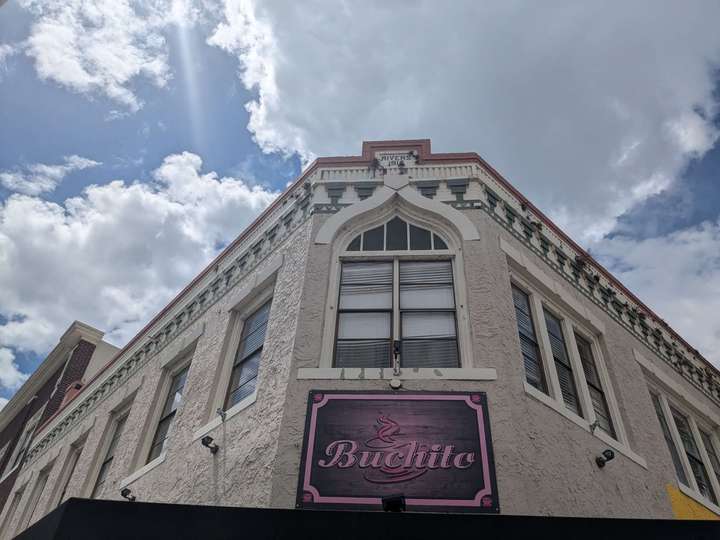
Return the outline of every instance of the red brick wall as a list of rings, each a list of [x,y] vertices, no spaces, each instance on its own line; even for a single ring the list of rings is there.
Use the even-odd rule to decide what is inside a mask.
[[[0,450],[10,440],[10,444],[0,460],[0,478],[4,475],[15,446],[27,422],[36,412],[45,407],[39,426],[57,412],[63,400],[68,386],[75,381],[82,379],[84,373],[95,349],[94,345],[88,342],[80,341],[69,360],[67,367],[63,373],[64,365],[61,365],[43,385],[37,393],[37,397],[20,410],[0,433]],[[0,484],[0,514],[9,497],[20,467],[15,472],[3,480]],[[59,378],[62,373],[62,378],[57,386],[57,391],[53,393]]]

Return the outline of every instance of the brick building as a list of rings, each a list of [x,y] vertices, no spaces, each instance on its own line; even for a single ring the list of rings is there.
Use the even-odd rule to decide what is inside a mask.
[[[720,518],[720,375],[716,369],[475,153],[432,154],[429,140],[366,142],[359,157],[320,158],[100,371],[36,428],[0,516],[4,539],[23,530],[68,497],[268,508],[379,509],[392,494],[403,495],[409,510],[600,518]],[[0,413],[0,425],[9,425],[20,409],[16,406]]]
[[[35,433],[42,428],[61,408],[66,400],[70,400],[94,374],[98,372],[118,349],[102,340],[103,333],[85,324],[75,321],[62,336],[57,344],[38,368],[7,404],[0,414],[0,506],[5,507],[16,479],[22,468],[26,452],[33,442]]]

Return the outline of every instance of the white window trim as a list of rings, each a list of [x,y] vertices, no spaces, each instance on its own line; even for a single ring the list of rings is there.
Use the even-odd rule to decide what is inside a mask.
[[[86,445],[88,438],[88,432],[86,431],[72,442],[68,447],[68,453],[61,459],[62,466],[60,469],[58,477],[55,481],[49,501],[48,509],[53,509],[57,507],[60,502],[60,497],[65,483],[71,481],[74,474],[78,470],[77,466],[84,450],[86,449]],[[74,467],[70,467],[72,457],[79,449],[79,455]]]
[[[673,416],[671,408],[676,410],[687,418],[695,443],[699,451],[715,496],[720,500],[720,485],[714,473],[714,469],[708,457],[704,444],[700,435],[696,419],[697,413],[672,395],[668,397],[669,392],[655,384],[648,382],[650,392],[658,396],[670,433],[686,477],[690,485],[685,485],[676,478],[677,487],[685,494],[720,515],[720,507],[700,493],[684,446]],[[718,444],[717,428],[709,428],[703,423],[703,430],[710,434],[713,444]]]
[[[41,502],[43,495],[47,488],[51,473],[55,463],[55,459],[39,471],[32,487],[29,493],[29,497],[25,504],[22,512],[16,526],[15,533],[16,535],[25,530],[34,523],[32,520],[36,513]],[[44,479],[43,484],[41,487],[39,482]]]
[[[126,418],[125,430],[126,429],[134,401],[135,396],[134,392],[130,398],[126,398],[121,405],[110,413],[105,429],[101,439],[101,444],[98,446],[87,474],[86,479],[82,487],[81,492],[85,498],[90,498],[94,490],[101,467],[115,433],[119,419]],[[115,457],[112,462],[115,463]]]
[[[151,471],[163,463],[166,457],[166,451],[164,450],[158,457],[144,465],[131,474],[120,481],[117,488],[120,490],[126,487]]]
[[[184,354],[169,364],[164,366],[160,375],[160,383],[154,399],[151,411],[146,420],[141,441],[136,450],[133,460],[133,469],[140,471],[156,461],[167,452],[168,441],[175,431],[177,422],[185,406],[186,399],[182,400],[176,411],[172,426],[166,438],[166,443],[159,457],[149,462],[146,461],[157,429],[164,403],[168,396],[173,377],[190,366],[194,352],[194,347],[192,353]],[[185,384],[187,385],[189,378],[189,372]],[[182,392],[185,393],[185,387]]]
[[[591,332],[587,326],[577,322],[568,315],[566,310],[544,297],[522,277],[511,271],[511,284],[517,287],[528,295],[534,325],[549,394],[545,394],[528,383],[523,381],[526,394],[557,412],[595,437],[641,466],[647,469],[646,460],[631,449],[618,406],[598,339],[599,331]],[[553,356],[551,350],[549,338],[544,316],[544,309],[560,319],[567,351],[584,417],[579,416],[565,406]],[[596,418],[575,338],[575,331],[590,342],[595,363],[613,424],[616,439],[597,427],[593,427]]]
[[[335,238],[329,274],[329,284],[325,312],[320,361],[318,367],[321,371],[298,370],[298,378],[339,378],[326,369],[341,369],[334,367],[334,355],[336,335],[336,323],[339,299],[339,290],[342,265],[344,261],[405,260],[450,260],[452,264],[458,350],[460,367],[455,369],[474,369],[474,363],[471,328],[469,322],[467,290],[464,273],[464,265],[462,249],[453,235],[437,220],[420,218],[396,208],[354,227]],[[436,234],[444,240],[449,249],[443,250],[361,251],[346,251],[347,246],[357,235],[386,223],[397,216],[406,222],[429,230],[431,234]],[[418,372],[407,368],[403,371],[401,367],[402,375],[393,377],[401,379],[422,378],[431,378],[424,373],[418,378],[409,374],[430,371],[438,368],[418,368]],[[393,317],[394,326],[399,325],[399,317]],[[394,291],[397,277],[394,274]],[[394,336],[397,329],[393,328]],[[393,305],[397,305],[396,298]]]

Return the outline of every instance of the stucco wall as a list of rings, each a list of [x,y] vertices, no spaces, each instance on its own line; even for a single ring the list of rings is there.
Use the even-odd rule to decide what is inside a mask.
[[[184,392],[184,401],[178,410],[168,442],[165,461],[128,485],[138,500],[241,506],[269,506],[272,468],[285,399],[285,389],[289,375],[291,353],[300,303],[309,229],[309,223],[298,228],[282,245],[181,335],[94,410],[92,415],[63,437],[62,443],[52,447],[22,472],[15,484],[14,491],[27,484],[18,510],[4,529],[4,535],[15,530],[26,506],[38,473],[52,463],[52,471],[33,518],[33,522],[55,506],[60,494],[63,469],[73,443],[86,437],[81,457],[68,487],[68,496],[90,496],[99,464],[103,457],[112,413],[132,400],[132,408],[101,497],[118,500],[121,482],[144,464],[146,455],[140,455],[141,443],[146,435],[152,436],[156,426],[147,421],[157,403],[165,399],[159,390],[164,364],[174,356],[193,355]],[[238,301],[236,292],[242,291],[275,260],[278,254],[282,255],[282,265],[277,273],[272,306],[259,374],[257,402],[209,432],[221,449],[214,457],[194,436],[197,430],[213,419],[208,406],[214,392],[214,376],[223,357],[221,353],[228,331],[231,310]]]
[[[524,247],[483,212],[476,210],[465,212],[480,230],[480,240],[463,243],[469,313],[474,351],[473,367],[494,367],[497,371],[497,381],[404,381],[403,388],[410,390],[479,390],[487,392],[501,510],[505,514],[669,518],[673,516],[665,485],[675,483],[672,464],[651,403],[641,368],[633,359],[633,348],[644,347],[598,308],[568,285],[567,291],[605,325],[603,350],[632,450],[647,461],[647,469],[616,451],[616,459],[602,470],[596,466],[595,457],[609,447],[599,439],[526,393],[523,384],[525,379],[510,291],[510,274],[506,255],[499,248],[500,236],[524,252]],[[297,368],[311,368],[320,365],[320,347],[331,262],[331,247],[324,245],[311,245],[292,370],[283,420],[273,482],[272,506],[293,507],[295,502],[307,397],[309,389],[389,390],[388,381],[297,380]],[[315,231],[326,218],[317,216]],[[535,263],[541,267],[545,264],[537,257]]]
[[[68,489],[68,496],[88,496],[104,453],[112,413],[132,401],[132,409],[101,497],[119,499],[119,486],[127,484],[138,500],[226,505],[294,507],[307,399],[309,389],[390,390],[387,381],[355,380],[298,380],[298,369],[320,367],[326,304],[329,292],[329,273],[333,266],[331,245],[314,245],[312,238],[329,216],[318,213],[293,233],[250,274],[241,281],[168,346],[101,403],[91,414],[21,473],[13,490],[27,484],[20,507],[5,530],[14,531],[30,496],[39,471],[53,464],[47,488],[40,498],[34,520],[55,507],[72,444],[83,441],[84,448]],[[511,514],[623,517],[673,518],[666,485],[676,484],[672,463],[652,407],[643,371],[634,359],[633,349],[642,349],[648,358],[654,358],[650,351],[568,283],[562,282],[563,291],[605,327],[601,345],[631,449],[647,462],[646,468],[617,451],[615,460],[600,470],[594,460],[608,445],[527,393],[511,297],[509,257],[500,249],[500,238],[529,257],[548,279],[560,281],[550,268],[480,209],[463,211],[480,232],[479,240],[462,242],[469,325],[473,354],[464,367],[497,369],[496,381],[403,381],[404,390],[478,390],[487,392],[501,512]],[[232,309],[277,258],[281,257],[259,376],[257,402],[212,429],[201,430],[217,417],[212,402],[221,384],[219,368],[224,360]],[[144,465],[146,454],[141,444],[156,428],[148,418],[165,396],[162,390],[163,367],[185,354],[192,354],[184,401],[177,414],[164,461],[142,475],[127,479]],[[221,448],[215,456],[200,444],[198,432],[210,434]],[[701,401],[707,401],[697,390],[678,378],[678,386]],[[658,360],[658,368],[671,377],[674,373]],[[549,300],[557,300],[549,290]]]

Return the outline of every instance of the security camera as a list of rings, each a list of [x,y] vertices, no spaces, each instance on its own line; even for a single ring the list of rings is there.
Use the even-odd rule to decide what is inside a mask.
[[[596,462],[599,468],[603,468],[606,463],[614,459],[615,455],[614,451],[610,449],[607,449],[603,451],[601,456],[596,457]]]

